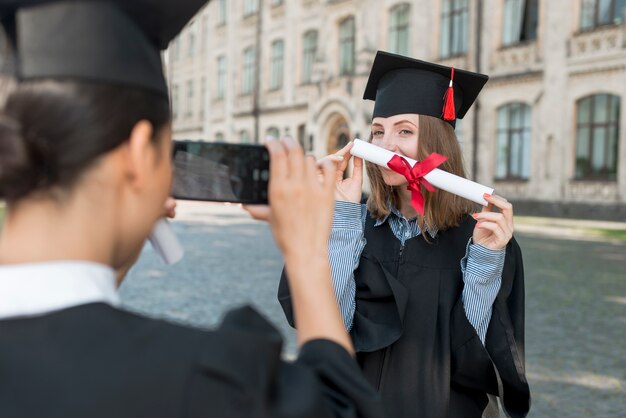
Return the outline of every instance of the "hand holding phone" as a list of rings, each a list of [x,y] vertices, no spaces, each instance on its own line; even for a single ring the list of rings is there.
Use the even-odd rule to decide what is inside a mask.
[[[269,194],[270,206],[260,205],[247,205],[243,207],[256,219],[268,221],[271,226],[279,248],[293,252],[300,249],[318,245],[316,248],[325,250],[332,221],[334,202],[334,192],[329,195],[326,188],[335,182],[336,163],[328,160],[317,162],[313,156],[306,156],[295,140],[288,138],[278,141],[268,141],[266,145],[271,156],[270,160],[271,180],[269,186]]]
[[[277,244],[284,256],[286,270],[293,302],[294,315],[297,326],[298,340],[301,345],[313,339],[328,339],[340,344],[349,352],[353,352],[352,344],[343,324],[332,285],[327,246],[333,217],[335,180],[336,180],[336,164],[327,160],[319,165],[313,156],[306,156],[296,141],[287,138],[280,141],[268,141],[266,145],[271,155],[270,162],[271,178],[269,186],[269,196],[270,206],[245,207],[254,217],[268,220]]]

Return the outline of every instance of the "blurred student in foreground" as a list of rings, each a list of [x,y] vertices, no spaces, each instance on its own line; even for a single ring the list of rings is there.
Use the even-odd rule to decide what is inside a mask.
[[[139,1],[79,2],[23,0],[0,2],[0,18],[16,51],[18,86],[10,95],[0,118],[0,198],[8,201],[8,211],[0,240],[0,410],[1,417],[199,417],[382,417],[377,395],[360,373],[333,294],[326,248],[333,212],[334,167],[322,166],[323,179],[318,178],[318,166],[292,141],[273,141],[267,144],[271,157],[270,207],[250,209],[256,217],[268,219],[289,271],[299,329],[300,357],[293,363],[282,362],[280,333],[250,307],[228,312],[221,326],[212,332],[175,325],[120,310],[117,289],[158,219],[173,209],[165,206],[171,185],[171,120],[160,52],[206,1]]]

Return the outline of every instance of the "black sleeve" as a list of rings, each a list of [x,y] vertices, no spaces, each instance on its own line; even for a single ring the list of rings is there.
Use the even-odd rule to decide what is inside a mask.
[[[502,286],[493,307],[492,319],[489,325],[485,344],[497,371],[502,401],[505,408],[512,417],[525,417],[530,407],[530,394],[525,372],[525,343],[524,339],[525,327],[525,298],[524,273],[521,249],[513,238],[507,248],[507,255],[502,277]]]
[[[286,319],[290,326],[296,329],[294,318],[293,309],[288,281],[288,278],[286,274],[285,268],[283,268],[280,279],[278,290],[278,300],[282,308],[285,315]]]
[[[451,320],[451,356],[452,382],[463,387],[474,389],[500,396],[503,405],[509,416],[516,418],[526,416],[530,407],[530,393],[525,375],[524,352],[524,276],[521,249],[513,238],[507,247],[501,287],[493,306],[492,314],[484,345],[467,319],[462,302],[458,301],[453,310]]]
[[[354,313],[353,324],[350,333],[356,352],[373,352],[389,346],[400,338],[404,329],[404,314],[407,308],[408,300],[408,292],[402,283],[386,270],[377,258],[364,252],[355,273],[359,278],[356,283],[356,308]],[[288,322],[292,327],[296,328],[287,275],[283,268],[278,291],[278,299]],[[385,277],[381,282],[380,277]]]
[[[245,308],[229,313],[219,330],[210,334],[210,341],[204,347],[204,354],[196,369],[191,373],[186,391],[186,417],[210,416],[221,417],[267,417],[288,418],[365,417],[377,418],[385,416],[377,394],[362,375],[355,360],[340,346],[328,340],[314,340],[304,345],[297,360],[291,364],[281,360],[282,341],[277,331],[251,308]]]

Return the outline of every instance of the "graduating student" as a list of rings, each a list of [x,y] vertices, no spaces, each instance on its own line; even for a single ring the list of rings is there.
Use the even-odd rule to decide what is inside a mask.
[[[18,85],[9,97],[0,119],[0,197],[9,203],[0,241],[0,414],[1,418],[64,417],[169,417],[380,417],[383,413],[376,393],[360,372],[333,293],[326,248],[332,217],[335,166],[324,165],[321,182],[315,160],[306,159],[295,141],[268,143],[271,159],[270,207],[252,208],[254,216],[268,218],[289,270],[299,328],[300,355],[293,364],[281,361],[281,335],[250,307],[229,312],[218,330],[209,332],[144,317],[120,309],[116,287],[136,258],[156,221],[163,215],[171,180],[171,120],[160,52],[205,1],[48,1],[1,1],[0,16],[16,49]],[[312,222],[298,222],[303,215]]]
[[[524,366],[524,281],[521,250],[513,237],[513,207],[504,199],[495,195],[485,197],[489,205],[478,212],[471,202],[443,191],[433,191],[418,182],[409,187],[403,164],[393,170],[367,164],[372,193],[365,206],[360,204],[363,162],[355,156],[353,177],[343,180],[343,173],[350,158],[351,143],[338,154],[343,161],[337,172],[336,208],[329,245],[333,282],[346,326],[350,331],[362,370],[381,393],[387,411],[392,417],[472,418],[497,414],[496,394],[509,417],[524,417],[528,412],[530,399]],[[371,130],[371,143],[419,161],[432,161],[431,152],[448,157],[438,168],[464,177],[462,154],[454,131],[455,119],[463,117],[487,80],[485,76],[383,52],[376,55],[363,99],[375,100]],[[300,327],[293,313],[287,275],[283,274],[278,297],[290,322]]]

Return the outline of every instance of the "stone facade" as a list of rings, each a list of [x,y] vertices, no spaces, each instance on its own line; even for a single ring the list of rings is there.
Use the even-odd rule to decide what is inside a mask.
[[[174,122],[174,137],[181,139],[238,141],[247,136],[254,142],[272,131],[299,137],[306,149],[319,157],[333,151],[347,139],[368,136],[373,103],[362,101],[362,94],[376,50],[388,50],[389,40],[390,10],[400,4],[409,4],[409,56],[488,74],[491,78],[478,101],[457,128],[470,176],[482,183],[494,185],[498,193],[518,203],[519,212],[583,217],[626,218],[626,25],[620,22],[584,31],[580,29],[582,1],[576,0],[539,0],[536,39],[503,46],[504,0],[468,0],[465,52],[441,59],[442,6],[445,1],[417,0],[308,0],[294,1],[258,0],[260,12],[245,14],[244,9],[251,0],[212,0],[195,18],[165,54],[176,114]],[[617,176],[609,179],[587,180],[576,177],[577,100],[594,94],[611,94],[620,97]],[[498,109],[509,103],[527,104],[531,110],[529,175],[524,179],[496,180]],[[355,20],[355,66],[352,75],[341,75],[339,59],[340,23],[351,16]],[[302,83],[303,35],[310,30],[317,30],[318,40],[311,81]],[[244,49],[259,46],[254,75],[259,87],[250,94],[242,94]],[[284,41],[282,88],[270,89],[272,43],[277,40]],[[220,56],[226,56],[225,95],[218,99],[218,60]]]

